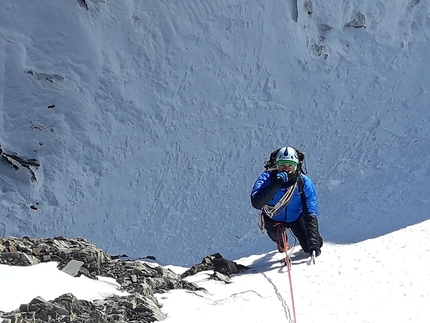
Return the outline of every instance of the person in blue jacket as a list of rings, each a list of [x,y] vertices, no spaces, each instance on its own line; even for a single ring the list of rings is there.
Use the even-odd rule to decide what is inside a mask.
[[[254,208],[261,210],[261,224],[266,230],[269,237],[276,243],[280,252],[285,252],[285,247],[281,238],[279,229],[289,228],[298,240],[304,252],[319,256],[321,253],[321,248],[323,244],[323,240],[319,233],[317,216],[318,212],[318,207],[316,191],[313,183],[309,177],[302,173],[301,160],[299,162],[299,155],[296,149],[289,147],[282,147],[272,153],[272,159],[276,155],[276,164],[266,167],[265,171],[259,175],[253,187],[251,195],[251,203]]]

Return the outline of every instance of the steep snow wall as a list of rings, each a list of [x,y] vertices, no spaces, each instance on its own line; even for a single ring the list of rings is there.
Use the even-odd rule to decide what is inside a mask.
[[[429,218],[428,178],[430,174],[429,125],[429,72],[430,33],[429,4],[424,1],[337,1],[244,1],[240,0],[188,1],[27,1],[7,1],[0,8],[0,145],[6,153],[39,160],[41,166],[35,172],[37,180],[32,182],[27,168],[15,170],[5,163],[0,165],[0,236],[84,236],[111,254],[126,253],[135,257],[150,254],[165,262],[191,265],[207,254],[220,251],[227,258],[254,250],[266,251],[273,246],[267,239],[259,236],[256,224],[258,212],[249,206],[250,190],[271,150],[287,144],[301,148],[307,155],[307,167],[319,193],[321,231],[326,241],[346,243],[374,237]]]

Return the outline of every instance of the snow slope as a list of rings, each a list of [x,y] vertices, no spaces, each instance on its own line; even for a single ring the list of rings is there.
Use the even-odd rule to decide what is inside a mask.
[[[294,306],[293,308],[287,269],[280,262],[285,255],[274,251],[252,255],[235,260],[239,264],[250,266],[249,270],[232,276],[228,284],[210,279],[211,271],[201,272],[186,279],[207,290],[194,292],[178,290],[156,295],[167,318],[164,323],[233,322],[241,321],[251,323],[274,322],[294,322],[294,312],[298,323],[326,322],[331,323],[388,323],[422,323],[430,321],[427,309],[430,293],[430,286],[426,281],[430,262],[428,241],[430,237],[430,221],[423,222],[380,237],[352,244],[326,244],[322,255],[316,259],[316,265],[309,265],[308,259],[293,257],[302,254],[298,247],[292,248],[293,262],[291,273]],[[0,294],[0,311],[12,311],[38,295],[49,301],[66,292],[71,292],[81,299],[94,300],[121,293],[110,279],[100,277],[100,281],[92,281],[84,277],[75,278],[57,270],[55,262],[20,268],[0,265],[0,286],[9,292]],[[168,265],[164,267],[182,274],[188,267]]]
[[[238,259],[237,263],[253,267],[243,274],[234,275],[229,284],[208,279],[211,272],[203,272],[188,278],[206,289],[208,293],[200,292],[196,294],[183,291],[173,291],[167,295],[157,295],[168,315],[164,323],[187,322],[197,323],[206,320],[213,322],[235,322],[240,321],[254,323],[282,321],[308,323],[317,322],[340,323],[377,323],[388,322],[399,323],[406,322],[423,323],[429,321],[429,315],[426,310],[430,294],[430,286],[424,282],[430,263],[428,241],[430,233],[430,220],[380,237],[349,245],[327,244],[323,254],[316,259],[316,265],[312,265],[308,259],[293,260],[291,274],[295,314],[295,321],[287,269],[278,262],[284,257],[276,251]],[[301,251],[296,250],[291,253],[300,255]]]

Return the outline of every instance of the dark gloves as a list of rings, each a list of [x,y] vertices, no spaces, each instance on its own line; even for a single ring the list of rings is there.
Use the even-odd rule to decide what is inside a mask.
[[[312,254],[310,255],[315,254],[316,257],[318,257],[321,253],[320,247],[316,246],[317,245],[313,245],[309,247],[309,253]]]

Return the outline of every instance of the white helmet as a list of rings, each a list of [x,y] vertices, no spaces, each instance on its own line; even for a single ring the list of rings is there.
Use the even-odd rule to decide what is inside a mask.
[[[278,164],[279,161],[288,161],[293,162],[295,163],[295,167],[297,170],[297,166],[299,162],[298,155],[297,151],[294,148],[290,147],[284,147],[279,150],[279,151],[276,158],[276,163]]]

